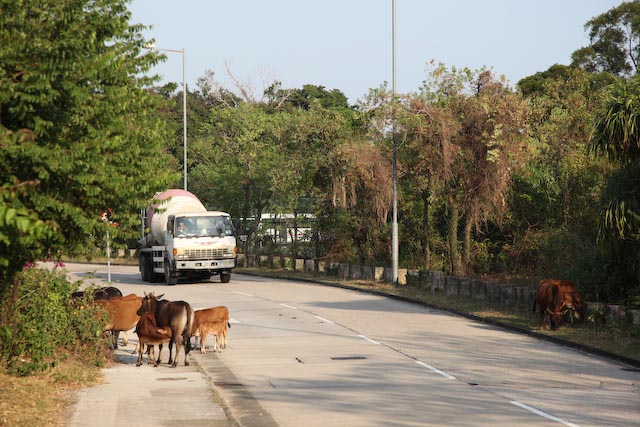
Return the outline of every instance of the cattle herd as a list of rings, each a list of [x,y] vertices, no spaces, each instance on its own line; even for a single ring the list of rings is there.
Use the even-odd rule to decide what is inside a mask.
[[[113,349],[117,348],[119,333],[124,331],[123,344],[127,344],[129,335],[134,327],[138,338],[137,350],[138,354],[137,366],[142,365],[144,349],[147,349],[147,362],[156,366],[160,363],[162,346],[169,343],[169,365],[177,367],[179,350],[184,347],[185,360],[184,365],[189,366],[189,353],[191,349],[191,337],[200,338],[200,352],[206,354],[206,338],[211,335],[215,336],[214,351],[220,352],[222,348],[226,348],[229,323],[229,309],[224,306],[195,310],[185,301],[170,301],[162,299],[163,295],[156,296],[152,293],[145,293],[143,297],[132,294],[124,296],[116,287],[104,287],[93,290],[92,299],[106,310],[107,316],[105,331],[111,334]],[[584,320],[586,307],[575,284],[566,280],[543,279],[538,283],[537,294],[533,301],[532,312],[540,311],[540,325],[556,331],[561,324]],[[81,291],[72,294],[72,298],[82,298],[86,292]],[[159,345],[159,352],[156,360],[154,348]],[[173,355],[174,344],[176,348],[175,359]]]
[[[206,337],[212,334],[215,338],[214,351],[220,352],[222,348],[226,348],[229,323],[229,310],[224,305],[195,311],[186,301],[170,301],[162,299],[163,295],[156,296],[152,293],[145,293],[143,297],[132,294],[124,296],[116,287],[106,287],[93,290],[93,301],[106,310],[107,318],[105,332],[111,334],[113,349],[117,348],[119,332],[124,332],[123,344],[127,344],[129,334],[134,327],[139,340],[136,349],[138,353],[137,366],[141,366],[146,346],[147,362],[156,366],[160,363],[162,346],[169,343],[169,366],[177,367],[180,349],[184,348],[185,366],[189,366],[189,355],[192,337],[200,338],[200,352],[206,354]],[[84,291],[73,293],[72,298],[80,298],[84,296]],[[158,357],[156,360],[154,348],[159,345]],[[173,356],[174,344],[176,348],[175,360]]]

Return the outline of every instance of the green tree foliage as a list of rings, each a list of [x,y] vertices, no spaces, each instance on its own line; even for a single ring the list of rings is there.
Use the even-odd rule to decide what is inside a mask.
[[[289,104],[296,108],[300,108],[305,110],[309,110],[313,101],[317,101],[323,108],[334,109],[349,108],[348,99],[342,92],[336,89],[329,91],[323,86],[306,84],[308,85],[303,85],[302,89],[280,90],[274,91],[272,102],[282,99]]]
[[[597,111],[595,123],[590,141],[594,152],[606,157],[618,168],[611,177],[603,194],[603,210],[600,220],[600,237],[612,245],[616,261],[626,276],[625,286],[620,290],[622,294],[633,294],[640,299],[640,78],[636,77],[629,80],[619,79],[607,91]]]
[[[170,158],[165,151],[167,136],[164,123],[158,119],[159,100],[144,90],[154,79],[142,77],[159,59],[158,54],[143,49],[142,26],[129,24],[130,17],[125,0],[17,0],[1,0],[2,14],[0,32],[0,178],[3,184],[0,202],[0,231],[2,250],[0,276],[3,286],[25,262],[52,254],[85,252],[105,235],[99,220],[100,213],[110,207],[125,230],[137,230],[136,213],[150,195],[175,179]],[[31,234],[39,238],[24,238]]]
[[[573,65],[580,67],[591,73],[608,72],[618,76],[625,76],[636,74],[640,65],[640,1],[625,2],[614,8],[592,19],[585,24],[585,28],[589,33],[590,42],[589,46],[576,50],[572,55]]]
[[[598,95],[598,88],[593,83],[593,75],[578,68],[568,68],[563,78],[545,80],[540,92],[532,93],[528,98],[532,112],[529,121],[530,133],[529,154],[524,168],[516,174],[509,200],[509,225],[512,238],[505,242],[508,265],[517,271],[527,271],[539,276],[565,277],[579,282],[583,291],[605,282],[604,274],[596,274],[598,265],[602,263],[601,255],[596,243],[596,224],[598,213],[598,200],[607,168],[602,160],[588,156],[586,148],[594,111]]]

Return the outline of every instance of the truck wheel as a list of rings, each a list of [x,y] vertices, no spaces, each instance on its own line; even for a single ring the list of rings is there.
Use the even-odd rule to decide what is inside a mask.
[[[143,282],[145,282],[149,281],[148,273],[146,265],[146,259],[147,257],[143,255],[140,255],[139,260],[139,269],[141,274],[141,278]]]
[[[167,259],[166,261],[165,259],[165,268],[164,266],[165,274],[165,280],[166,284],[172,286],[177,284],[177,278],[175,277],[171,277]]]
[[[222,283],[229,283],[231,278],[231,273],[229,272],[221,272],[220,274],[220,278]]]

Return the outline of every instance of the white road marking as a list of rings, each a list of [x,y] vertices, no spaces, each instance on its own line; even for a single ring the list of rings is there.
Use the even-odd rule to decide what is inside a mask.
[[[297,310],[297,308],[283,303],[280,303],[280,305],[285,307],[288,308],[292,309]]]
[[[551,420],[565,425],[571,427],[580,427],[579,425],[566,421],[562,419],[546,413],[537,409],[517,401],[511,401],[510,403],[521,408]]]
[[[229,323],[234,324],[238,324],[242,323],[242,321],[232,318],[230,318],[229,321]]]
[[[431,370],[432,371],[449,379],[455,380],[457,378],[453,376],[430,365],[420,361],[416,360],[416,363]]]
[[[250,294],[237,291],[231,291],[234,293],[250,297],[252,297],[255,295]]]
[[[363,335],[359,335],[357,336],[369,342],[374,344],[379,345],[380,343],[367,337]]]
[[[323,322],[330,323],[328,324],[333,324],[335,323],[331,321],[322,317],[316,315],[315,317]]]

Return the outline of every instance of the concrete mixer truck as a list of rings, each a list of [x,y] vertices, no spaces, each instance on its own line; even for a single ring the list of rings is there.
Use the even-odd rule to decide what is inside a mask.
[[[218,211],[208,211],[196,196],[186,190],[172,189],[155,194],[151,205],[141,211],[143,236],[138,242],[139,254],[139,267],[143,281],[154,282],[164,281],[169,285],[176,285],[179,278],[188,278],[194,280],[207,280],[214,275],[219,275],[222,283],[230,282],[232,268],[236,268],[237,250],[233,225],[229,214]]]

